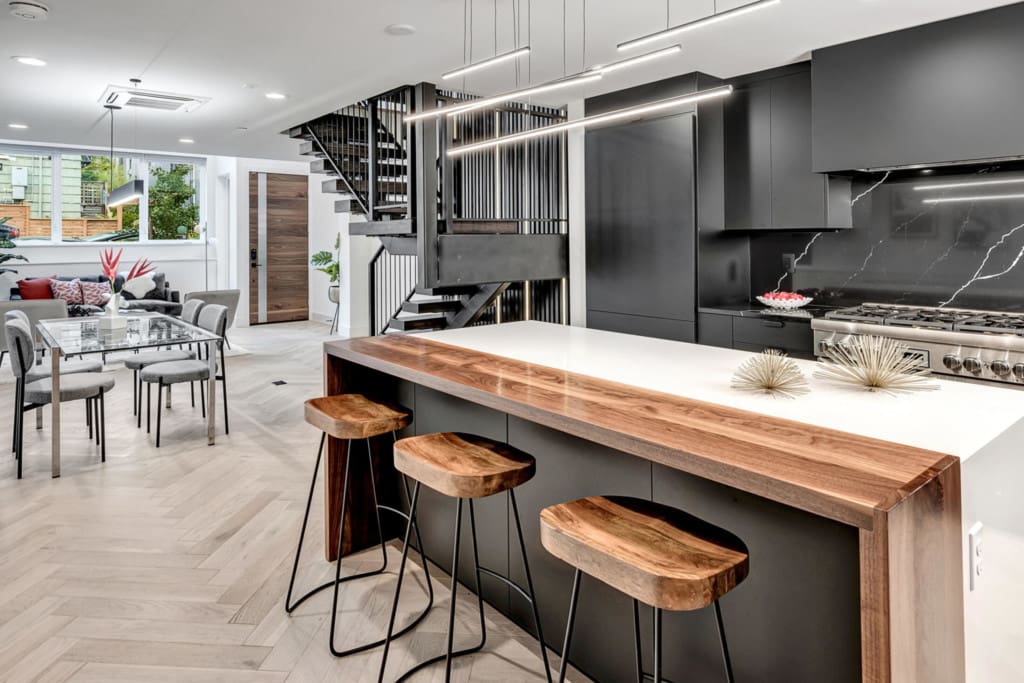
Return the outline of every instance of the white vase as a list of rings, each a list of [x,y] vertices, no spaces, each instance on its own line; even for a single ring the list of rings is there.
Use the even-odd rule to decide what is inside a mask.
[[[112,332],[124,330],[127,326],[127,320],[120,315],[119,309],[121,301],[121,295],[118,293],[113,293],[107,303],[105,313],[100,317],[99,324],[100,330],[106,332]]]

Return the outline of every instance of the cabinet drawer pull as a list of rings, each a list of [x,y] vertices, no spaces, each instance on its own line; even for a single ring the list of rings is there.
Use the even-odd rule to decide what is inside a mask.
[[[761,321],[763,326],[768,327],[781,328],[785,326],[785,322],[774,320],[766,319]]]

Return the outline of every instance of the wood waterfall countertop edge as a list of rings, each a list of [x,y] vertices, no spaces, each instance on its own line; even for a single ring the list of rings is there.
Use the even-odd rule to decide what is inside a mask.
[[[888,511],[940,475],[957,460],[955,456],[623,384],[408,335],[389,335],[325,342],[326,354],[634,455],[830,519],[868,530],[874,529],[876,512]],[[535,454],[542,477],[543,453]]]

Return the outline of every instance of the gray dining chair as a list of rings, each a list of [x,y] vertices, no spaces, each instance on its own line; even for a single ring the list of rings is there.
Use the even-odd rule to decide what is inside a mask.
[[[124,361],[125,367],[133,371],[133,412],[137,417],[137,428],[141,428],[141,416],[142,384],[139,375],[140,370],[150,365],[157,363],[196,359],[196,353],[190,349],[168,349],[138,353]],[[193,299],[186,302],[183,306],[180,318],[188,324],[195,325],[198,320],[199,314],[205,304],[202,300]],[[195,391],[193,383],[191,388],[192,394],[192,406],[195,407]]]
[[[22,479],[24,434],[24,414],[50,404],[53,400],[52,378],[48,376],[30,381],[29,377],[35,361],[34,347],[31,331],[21,320],[13,319],[4,323],[12,359],[12,370],[16,379],[14,423],[15,453],[17,460],[17,477]],[[61,373],[59,398],[62,403],[78,400],[95,400],[97,410],[95,426],[97,443],[101,450],[101,461],[105,462],[106,443],[105,432],[105,394],[116,385],[113,377],[97,373],[76,373],[65,376]]]
[[[200,358],[165,362],[149,365],[142,369],[139,374],[140,381],[146,383],[147,405],[147,434],[150,430],[152,384],[158,385],[157,404],[156,447],[160,446],[164,388],[187,382],[199,382],[202,411],[202,416],[206,418],[205,393],[205,384],[210,378],[210,367],[207,359],[202,358],[202,348],[200,348]],[[221,382],[222,389],[221,393],[224,413],[225,434],[229,433],[228,407],[226,383],[226,369],[223,337],[227,323],[227,307],[215,304],[207,304],[201,310],[198,320],[198,326],[217,335],[221,338],[216,344],[217,349],[219,373],[213,378]]]

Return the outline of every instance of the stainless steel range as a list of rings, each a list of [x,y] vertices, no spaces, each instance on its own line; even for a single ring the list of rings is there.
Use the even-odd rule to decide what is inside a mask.
[[[908,345],[908,351],[934,372],[966,379],[1024,385],[1024,314],[958,309],[876,304],[868,304],[832,311],[823,317],[812,319],[816,356],[823,356],[835,345],[843,345],[856,336],[871,335],[895,338]]]

